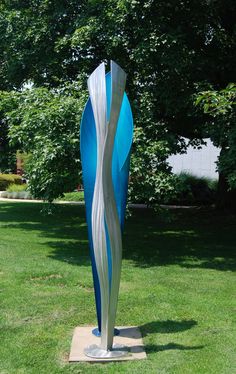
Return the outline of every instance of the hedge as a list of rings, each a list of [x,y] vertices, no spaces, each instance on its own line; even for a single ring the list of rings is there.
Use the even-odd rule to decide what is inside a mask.
[[[0,190],[4,191],[10,186],[8,185],[15,184],[22,184],[22,180],[21,176],[20,176],[16,174],[0,174]]]

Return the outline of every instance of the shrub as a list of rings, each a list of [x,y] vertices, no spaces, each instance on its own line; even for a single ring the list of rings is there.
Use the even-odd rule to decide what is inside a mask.
[[[175,191],[176,189],[176,196],[175,201],[172,201],[172,203],[191,205],[191,204],[196,205],[206,205],[214,203],[216,196],[217,185],[218,181],[205,177],[199,177],[183,172],[176,176],[177,177],[176,182]]]
[[[27,187],[27,184],[20,184],[22,185],[16,184],[12,184],[8,186],[6,190],[8,192],[19,192],[26,191]]]
[[[5,191],[1,193],[1,197],[3,198],[12,199],[25,199],[30,200],[34,198],[30,195],[29,191],[23,190],[24,191],[13,192]]]
[[[9,185],[13,184],[17,184],[18,185],[22,184],[22,180],[21,176],[20,176],[16,174],[0,174],[0,190],[6,190],[9,186]]]

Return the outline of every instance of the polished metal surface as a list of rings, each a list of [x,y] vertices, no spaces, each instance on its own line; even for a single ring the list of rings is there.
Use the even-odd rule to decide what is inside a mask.
[[[112,91],[111,100],[110,118],[108,123],[104,148],[103,165],[103,171],[102,178],[104,199],[105,217],[109,236],[111,253],[112,269],[112,273],[109,306],[109,314],[107,330],[107,341],[103,342],[103,334],[102,337],[102,341],[101,346],[104,347],[107,343],[107,349],[111,349],[113,342],[114,331],[117,306],[120,281],[122,254],[122,242],[121,231],[115,198],[114,190],[112,180],[112,157],[117,126],[126,83],[126,74],[117,64],[112,61],[111,64],[111,87]]]
[[[107,350],[101,349],[98,345],[94,344],[90,346],[86,348],[85,348],[84,352],[86,356],[93,358],[104,359],[109,359],[123,357],[127,356],[129,353],[129,348],[120,344],[115,344],[112,346],[112,350]]]
[[[97,141],[97,164],[96,175],[92,207],[92,233],[94,249],[95,260],[99,279],[101,296],[101,346],[104,350],[109,349],[108,344],[108,318],[110,294],[109,285],[108,266],[107,249],[104,214],[104,199],[102,177],[103,169],[104,147],[107,127],[106,104],[105,66],[103,62],[91,75],[88,80],[88,87],[95,121]]]
[[[125,72],[115,63],[111,62],[111,106],[108,110],[107,105],[105,74],[105,66],[103,62],[92,74],[88,80],[88,87],[95,121],[97,141],[97,166],[92,208],[92,231],[95,259],[100,284],[101,298],[101,350],[108,351],[112,350],[118,297],[120,280],[122,253],[122,247],[121,230],[117,210],[112,179],[112,159],[115,135],[125,88],[126,78]],[[111,282],[109,282],[108,255],[108,245],[107,240],[109,240],[112,273]],[[110,112],[110,118],[107,118],[107,112]],[[107,227],[108,239],[106,236],[106,229]]]
[[[101,335],[101,300],[100,283],[95,259],[94,246],[92,231],[92,209],[97,171],[97,132],[91,98],[89,97],[84,109],[81,121],[80,138],[80,145],[82,168],[84,192],[86,215],[90,253],[94,286],[94,290],[97,318],[97,323],[98,331],[94,331],[96,335]],[[133,131],[133,119],[130,104],[126,93],[124,93],[117,126],[112,156],[112,180],[116,205],[121,231],[124,231],[125,212],[126,208],[129,172],[130,159]],[[112,102],[112,94],[114,104],[114,77],[118,75],[115,71],[116,65],[112,63],[112,75],[111,71],[105,75],[105,87],[101,85],[103,91],[106,90],[106,114],[107,128],[109,125],[111,108]],[[109,235],[107,224],[105,221],[105,228],[107,252],[108,264],[108,275],[110,289],[112,278],[112,260]],[[93,101],[97,99],[96,93],[94,93]],[[100,73],[104,74],[103,68],[100,67]],[[92,86],[96,91],[96,82]],[[115,110],[115,114],[118,118],[118,114]],[[101,95],[101,88],[98,87]],[[111,119],[113,118],[114,114],[112,114]],[[117,71],[121,68],[117,67]]]

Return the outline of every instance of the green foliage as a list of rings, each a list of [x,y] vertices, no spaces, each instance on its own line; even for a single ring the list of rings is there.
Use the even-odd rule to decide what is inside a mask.
[[[207,113],[214,117],[226,115],[230,115],[231,112],[235,109],[236,101],[236,84],[230,82],[226,88],[218,91],[213,89],[211,90],[200,92],[197,96],[195,103],[197,105],[201,105],[205,113]]]
[[[10,109],[5,115],[8,122],[11,144],[30,155],[27,161],[26,175],[29,180],[29,190],[34,197],[50,201],[62,195],[67,191],[71,191],[79,182],[80,163],[79,162],[79,128],[81,113],[81,109],[84,103],[84,98],[82,94],[79,99],[69,94],[73,91],[73,85],[70,90],[67,86],[56,90],[51,90],[44,88],[35,88],[18,93],[10,92],[7,96],[5,92],[0,95],[0,107],[4,108],[7,102]]]
[[[12,184],[18,184],[18,185],[22,183],[22,180],[20,176],[15,174],[0,174],[0,190],[5,190]]]
[[[129,189],[129,201],[133,203],[145,203],[149,205],[160,203],[164,203],[166,199],[174,193],[174,177],[170,173],[169,167],[166,162],[166,159],[170,150],[169,150],[167,141],[156,140],[156,136],[153,140],[147,137],[144,130],[140,127],[136,127],[134,131],[134,141],[131,159],[131,167]]]
[[[227,180],[230,189],[236,189],[236,105],[236,84],[229,84],[224,90],[211,90],[200,92],[196,99],[196,105],[199,105],[208,116],[208,130],[212,140],[216,145],[222,149],[218,163],[218,170]]]
[[[16,154],[15,150],[10,148],[8,138],[4,145],[0,145],[0,172],[4,173],[8,173],[15,172],[16,170]]]
[[[9,192],[19,192],[26,191],[28,186],[26,185],[28,184],[21,184],[21,185],[13,183],[14,184],[10,184],[7,188],[6,191]]]
[[[174,199],[170,199],[169,203],[173,204],[182,205],[208,205],[214,203],[216,198],[216,194],[218,182],[217,180],[212,179],[205,177],[200,177],[184,172],[176,175],[175,188],[176,196],[175,194]]]
[[[140,188],[146,189],[148,197],[144,199],[150,203],[158,200],[164,191],[172,193],[171,180],[168,167],[164,166],[162,144],[169,150],[164,155],[176,153],[185,149],[185,145],[180,136],[188,137],[196,143],[206,136],[205,117],[193,104],[193,95],[204,87],[224,87],[229,81],[236,81],[235,64],[235,17],[236,3],[232,0],[225,2],[218,0],[168,1],[140,0],[84,0],[80,1],[38,0],[25,1],[16,0],[12,2],[6,1],[1,4],[0,29],[0,49],[2,62],[0,66],[0,85],[3,90],[20,89],[27,82],[37,87],[41,86],[53,88],[77,81],[81,83],[77,97],[83,96],[86,88],[86,78],[101,61],[116,60],[128,74],[127,89],[134,114],[135,126],[144,139],[135,144],[132,158],[131,179],[136,185],[131,185],[132,200],[142,199]],[[31,167],[29,172],[33,177],[39,168],[45,167],[45,173],[32,184],[42,182],[43,190],[38,194],[52,197],[52,190],[45,181],[50,174],[53,181],[58,171],[57,164],[66,161],[62,153],[60,160],[46,162],[46,158],[41,157],[41,163],[34,157],[35,168]],[[29,139],[34,138],[39,130],[29,125],[31,132]],[[26,126],[30,123],[24,120],[23,131],[27,133]],[[70,96],[74,98],[74,93],[71,89]],[[138,161],[142,166],[137,171]],[[72,174],[75,169],[72,164]],[[49,148],[46,141],[45,148]],[[143,160],[141,154],[145,153]]]
[[[30,153],[22,152],[18,150],[16,154],[17,160],[20,160],[23,171],[26,171],[27,169],[27,164],[29,163],[31,156],[31,154]]]
[[[10,147],[9,142],[9,129],[7,120],[3,117],[5,117],[5,110],[7,110],[7,107],[3,107],[5,108],[1,108],[0,113],[0,172],[5,173],[14,173],[16,170],[16,151],[14,147]]]

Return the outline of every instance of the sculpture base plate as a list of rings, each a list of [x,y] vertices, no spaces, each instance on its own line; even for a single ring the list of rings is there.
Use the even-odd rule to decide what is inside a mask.
[[[126,346],[119,344],[113,344],[112,350],[109,350],[107,351],[101,348],[97,344],[93,344],[84,349],[84,352],[86,356],[93,358],[104,359],[108,359],[122,357],[126,356],[129,352],[128,348]]]
[[[115,349],[109,352],[106,357],[102,357],[102,355],[98,357],[97,353],[88,354],[86,349],[90,348],[95,345],[100,349],[101,338],[95,336],[91,333],[91,329],[95,327],[87,326],[83,326],[79,327],[76,327],[74,331],[69,358],[69,362],[96,362],[96,363],[100,362],[104,363],[114,361],[121,361],[136,360],[145,359],[146,355],[140,331],[138,327],[118,327],[121,333],[117,336],[114,336],[114,345],[113,345]],[[122,356],[116,355],[116,351],[122,351]],[[116,343],[120,346],[122,345],[122,349],[117,349]],[[129,351],[123,349],[124,345]],[[103,355],[107,351],[103,351],[102,353]]]

